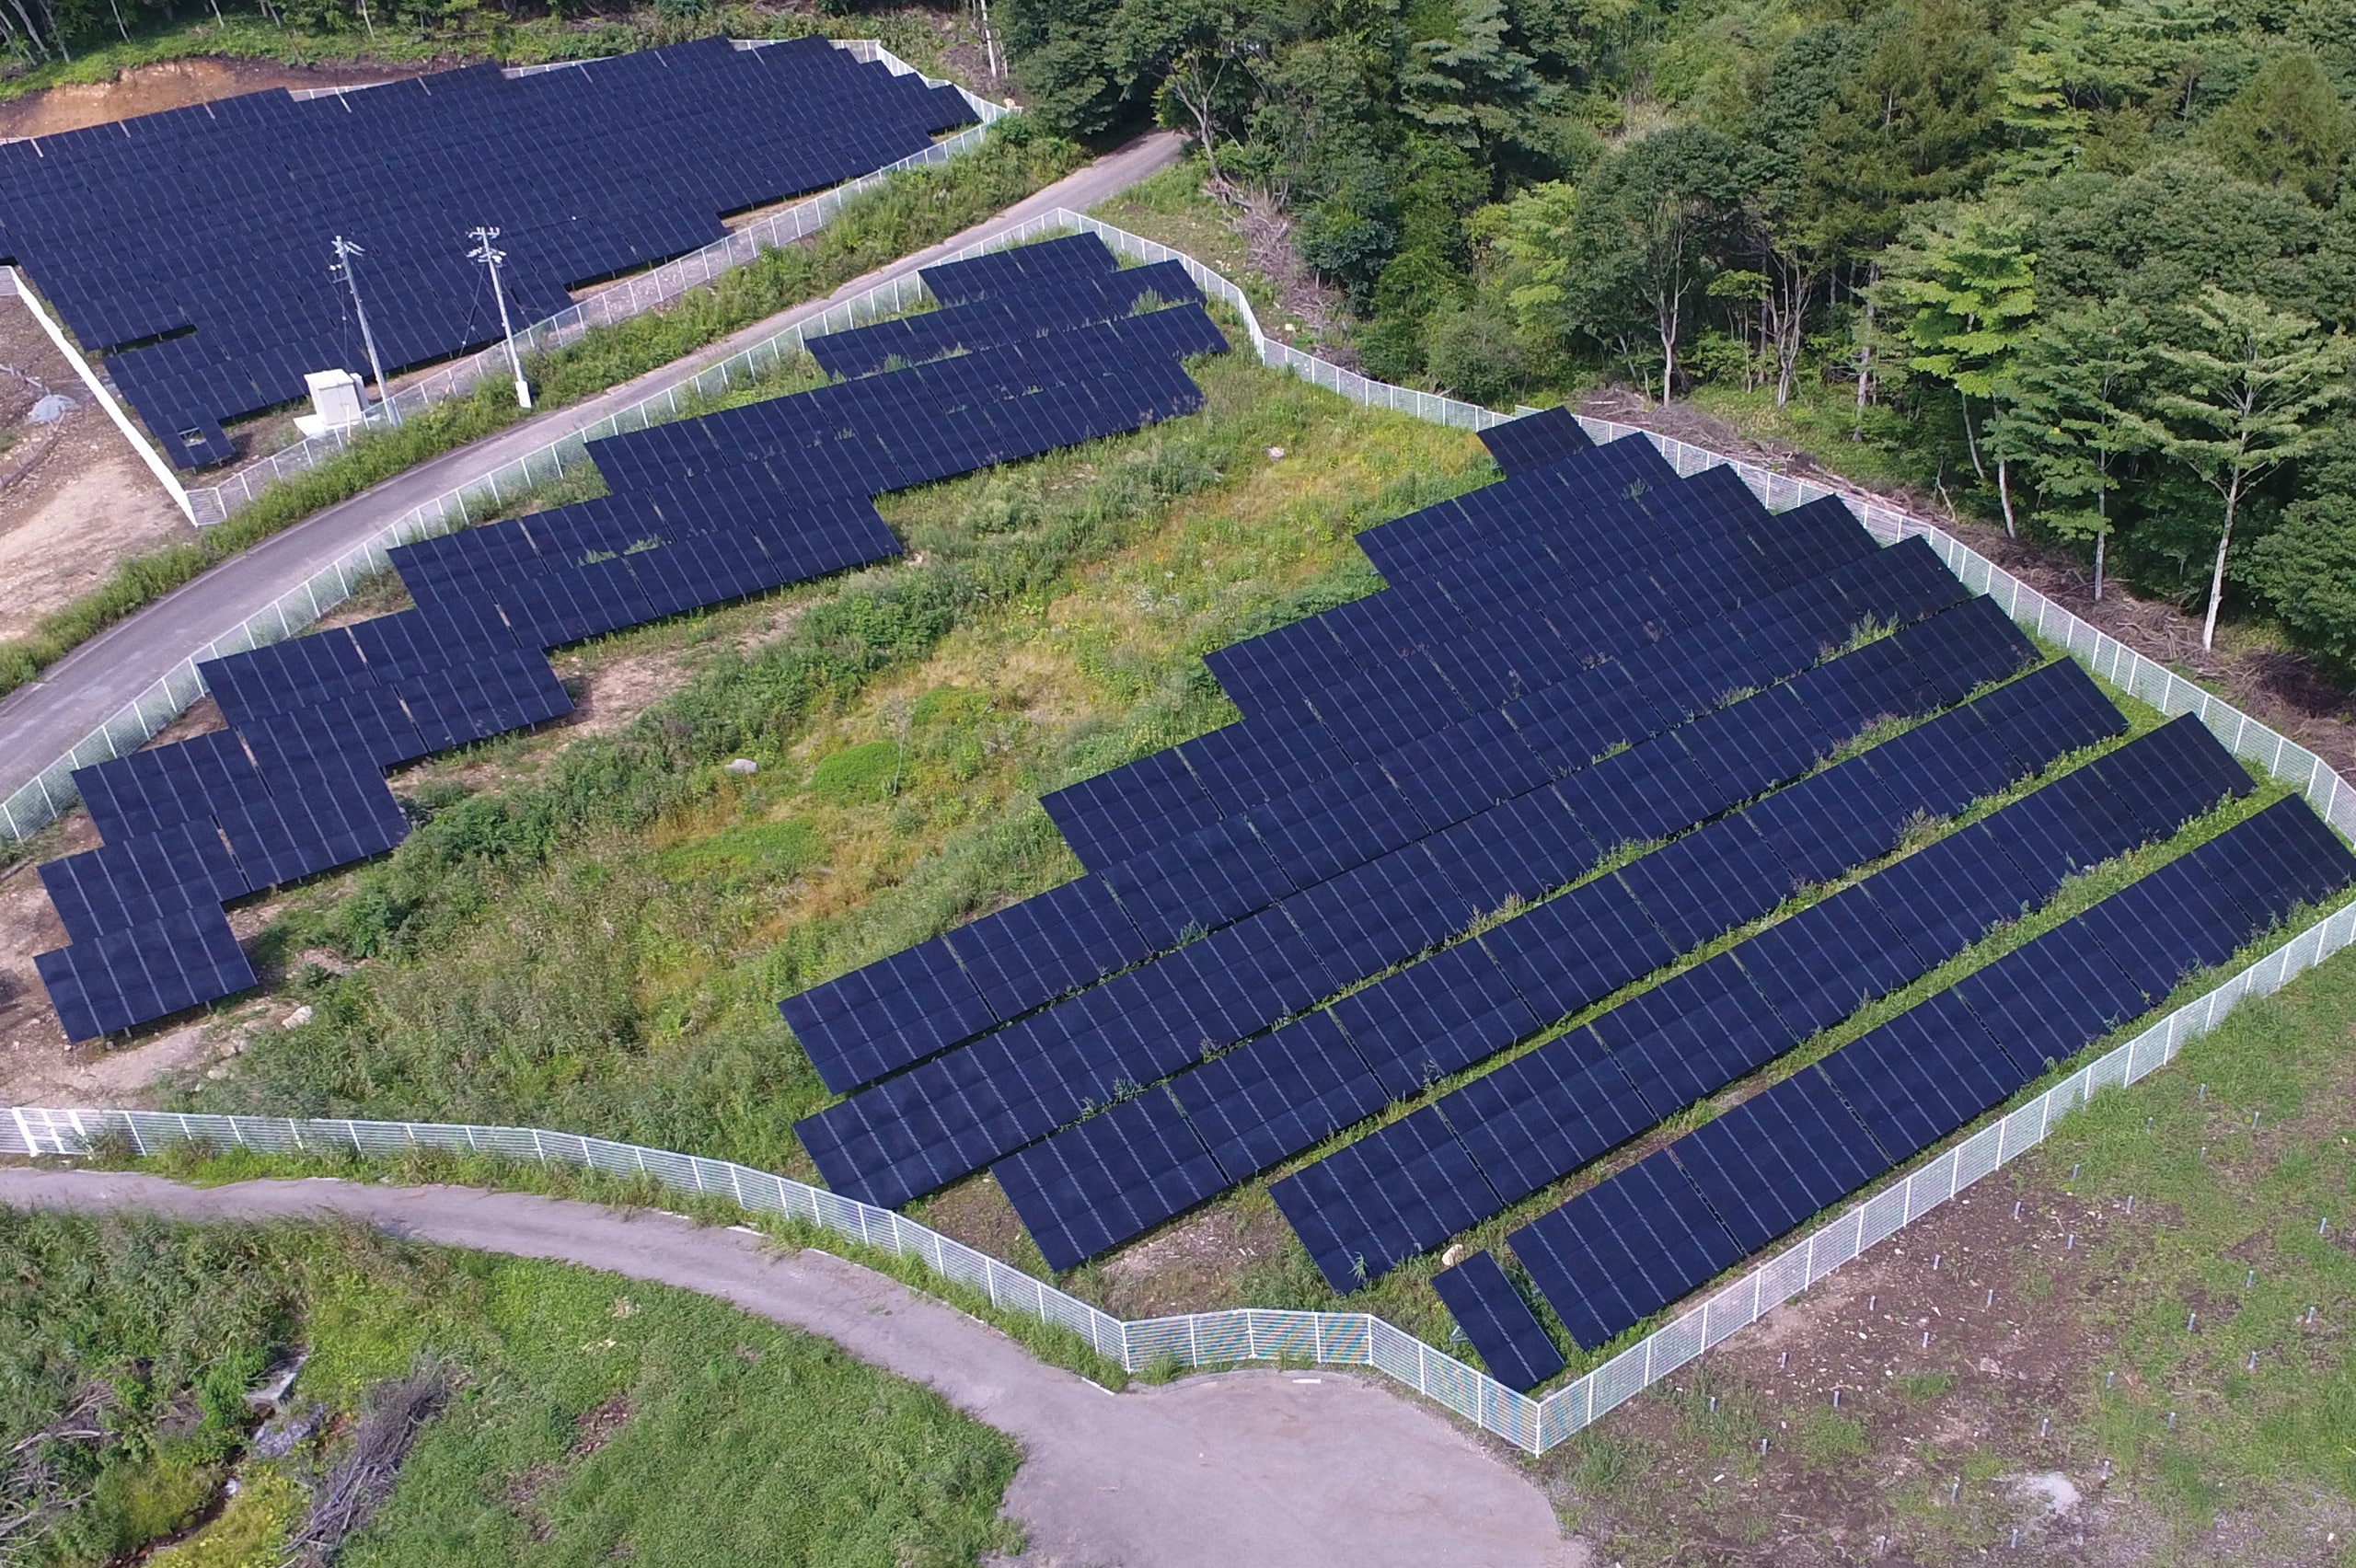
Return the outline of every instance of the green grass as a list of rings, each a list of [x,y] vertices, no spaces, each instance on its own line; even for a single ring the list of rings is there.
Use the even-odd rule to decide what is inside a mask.
[[[1348,537],[1368,520],[1409,510],[1494,471],[1469,435],[1361,409],[1229,355],[1198,367],[1209,408],[1150,430],[886,500],[885,515],[920,558],[627,634],[585,651],[587,670],[623,660],[676,662],[693,673],[683,688],[618,735],[515,737],[427,765],[395,781],[428,814],[410,841],[384,861],[323,882],[288,899],[259,948],[264,965],[297,969],[280,994],[318,1009],[303,1031],[265,1030],[199,1101],[220,1109],[514,1122],[565,1127],[806,1174],[790,1124],[827,1098],[776,1013],[777,998],[1077,871],[1035,800],[1042,790],[1227,721],[1232,712],[1192,655],[1373,585]],[[899,787],[835,790],[840,754],[879,760],[890,748]],[[341,980],[292,962],[315,945],[370,962]],[[761,765],[750,777],[723,770],[738,755]]]
[[[816,1248],[883,1274],[996,1327],[1045,1364],[1065,1368],[1115,1392],[1126,1385],[1130,1374],[1116,1361],[1101,1355],[1091,1341],[1021,1309],[999,1307],[986,1291],[948,1280],[918,1257],[901,1254],[771,1211],[741,1209],[732,1199],[674,1191],[650,1177],[621,1177],[560,1163],[544,1164],[413,1147],[395,1159],[326,1153],[285,1155],[183,1143],[142,1157],[124,1144],[102,1144],[94,1157],[102,1167],[139,1170],[197,1185],[214,1186],[250,1180],[318,1177],[415,1185],[437,1184],[536,1193],[625,1209],[658,1209],[709,1225],[747,1225],[795,1248]]]
[[[859,1364],[826,1344],[697,1297],[559,1265],[410,1246],[355,1227],[287,1223],[188,1228],[143,1217],[0,1214],[0,1363],[6,1364],[0,1433],[10,1444],[47,1424],[88,1378],[118,1389],[120,1412],[110,1439],[60,1454],[80,1497],[22,1561],[97,1565],[184,1528],[242,1468],[255,1504],[236,1505],[163,1561],[182,1568],[271,1563],[286,1520],[285,1477],[302,1478],[317,1458],[301,1449],[281,1468],[249,1466],[242,1392],[288,1345],[311,1351],[294,1394],[350,1411],[366,1389],[430,1359],[456,1375],[452,1404],[422,1430],[384,1512],[338,1556],[342,1564],[572,1564],[625,1556],[662,1562],[948,1564],[1015,1545],[995,1509],[1018,1460],[1013,1445],[924,1390]],[[591,1412],[623,1416],[600,1446],[583,1441]]]
[[[2071,1305],[2109,1353],[2084,1370],[2088,1424],[2102,1452],[2134,1471],[2168,1515],[2189,1528],[2203,1524],[2227,1493],[2272,1483],[2316,1487],[2356,1503],[2356,1255],[2348,1230],[2356,1216],[2356,953],[2343,952],[2270,997],[2242,1004],[2219,1029],[2188,1044],[2177,1064],[2131,1089],[2104,1094],[2062,1124],[2018,1182],[2064,1189],[2116,1216],[2087,1264],[2108,1278],[2107,1289]],[[2131,1194],[2146,1223],[2126,1223],[2122,1209]]]
[[[572,343],[526,363],[540,410],[576,402],[664,364],[799,303],[823,296],[849,281],[961,230],[1071,171],[1083,158],[1072,144],[1030,133],[1020,118],[1006,122],[976,151],[942,164],[904,171],[848,204],[834,223],[807,240],[776,248],[654,312],[588,330]],[[319,466],[267,486],[249,506],[195,539],[122,559],[100,586],[43,618],[29,633],[0,644],[0,697],[28,682],[80,643],[245,548],[417,464],[498,432],[524,417],[507,380],[493,376],[468,394],[409,416],[398,428],[368,432]],[[714,407],[756,395],[756,388],[740,387]],[[806,374],[808,366],[790,363],[780,375]]]

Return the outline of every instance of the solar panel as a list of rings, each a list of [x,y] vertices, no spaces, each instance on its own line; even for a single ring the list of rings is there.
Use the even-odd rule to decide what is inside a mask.
[[[945,941],[936,939],[783,999],[779,1010],[830,1091],[842,1093],[916,1062],[987,1028],[996,1019]]]
[[[1530,413],[1503,423],[1493,425],[1481,432],[1481,438],[1501,467],[1511,475],[1543,467],[1594,445],[1569,410],[1559,407]]]
[[[394,372],[496,341],[502,326],[456,235],[471,221],[502,225],[507,297],[522,322],[565,309],[570,287],[668,259],[726,236],[720,215],[841,183],[929,148],[934,132],[974,121],[964,99],[828,49],[780,64],[777,49],[741,51],[708,39],[582,68],[507,79],[497,71],[434,73],[430,81],[299,101],[278,90],[46,137],[10,164],[9,244],[84,344],[109,350],[110,373],[179,467],[201,467],[236,455],[223,421],[304,397],[306,371],[364,362],[341,282],[326,271],[325,237],[342,232],[366,247],[357,268],[376,351]],[[167,264],[92,247],[88,214],[98,211],[175,237]],[[495,159],[451,158],[450,147],[496,145]],[[225,171],[289,171],[299,179],[222,179]]]
[[[1434,1108],[1426,1107],[1398,1122],[1384,1152],[1407,1156],[1375,1167],[1365,1162],[1363,1143],[1346,1146],[1329,1158],[1271,1184],[1270,1193],[1328,1284],[1339,1294],[1346,1294],[1496,1210],[1497,1198]]]
[[[1700,1194],[1664,1155],[1655,1154],[1509,1235],[1507,1242],[1576,1342],[1588,1349],[1601,1345],[1647,1315],[1691,1291],[1739,1259],[1741,1251]]]
[[[1310,1147],[1334,1132],[1380,1110],[1390,1098],[1380,1080],[1364,1064],[1331,1011],[1321,1009],[1174,1078],[1172,1090],[1230,1182],[1242,1182]]]
[[[1492,1254],[1484,1251],[1433,1276],[1433,1287],[1494,1378],[1515,1389],[1527,1390],[1563,1370],[1566,1363]]]
[[[224,843],[236,880],[204,879],[220,897],[286,883],[392,847],[409,826],[380,777],[383,767],[568,713],[572,702],[542,655],[554,643],[898,552],[868,497],[1105,434],[1199,406],[1201,392],[1176,362],[1224,341],[1196,306],[1188,321],[1126,315],[895,374],[839,384],[599,441],[592,452],[612,493],[459,538],[398,550],[414,608],[207,663],[202,671],[236,729],[88,770],[88,798],[116,855],[58,875],[83,930],[134,924],[188,897],[164,898],[144,871],[135,889],[116,871],[144,862],[134,842],[184,824]],[[1191,928],[1246,914],[1290,886],[1239,823],[1235,836],[1184,864],[1131,868],[1113,901],[1057,917],[1055,952],[1027,956],[976,932],[975,960],[1001,1015],[940,941],[782,1004],[825,1079],[838,1091],[894,1072],[1136,958]],[[101,996],[113,970],[71,959],[57,967],[80,1019],[132,1020],[187,989],[145,983]],[[1168,812],[1157,810],[1152,841],[1168,839]],[[1198,1043],[1200,1017],[1187,1009],[1185,1038]],[[213,967],[242,986],[250,972]]]
[[[1332,1010],[1364,1060],[1394,1098],[1404,1098],[1505,1048],[1537,1029],[1537,1019],[1477,940],[1464,942],[1407,967],[1337,1001]]]
[[[1052,1270],[1066,1271],[1216,1193],[1228,1183],[1173,1101],[1164,1092],[1149,1090],[999,1164],[992,1171]]]
[[[1669,1146],[1671,1156],[1744,1251],[1756,1251],[1880,1173],[1886,1165],[1863,1127],[1822,1076],[1804,1071],[1766,1090]]]

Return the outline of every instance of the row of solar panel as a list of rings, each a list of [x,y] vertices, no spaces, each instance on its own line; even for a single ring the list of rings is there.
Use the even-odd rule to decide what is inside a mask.
[[[1637,502],[1604,486],[1661,460],[1620,455],[1649,444],[1625,441],[1494,489],[1532,489],[1547,525],[1465,559],[1451,574],[1392,588],[1213,654],[1207,661],[1246,720],[1047,797],[1045,806],[1085,864],[1104,865],[1249,805],[1268,775],[1301,783],[1472,720],[1489,723],[1513,703],[1551,704],[1534,718],[1609,702],[1667,670],[1725,655],[1687,643],[1656,649],[1664,634],[1701,628],[1729,648],[1751,637],[1748,611],[1763,597],[1875,553],[1842,504],[1829,501],[1773,519],[1726,469],[1651,486]],[[1551,533],[1581,542],[1536,560],[1526,547]],[[1594,517],[1593,531],[1567,528],[1556,513]],[[1925,557],[1913,563],[1926,581],[1945,570]],[[1780,640],[1789,633],[1769,625],[1758,632]],[[1433,743],[1443,751],[1460,743],[1453,733]],[[1623,730],[1602,744],[1635,738]]]
[[[1276,775],[1254,803],[1228,792],[1213,823],[1122,860],[1058,897],[1066,907],[1036,919],[1007,911],[784,1001],[783,1013],[826,1082],[840,1093],[884,1076],[1174,943],[1181,931],[1213,928],[1265,905],[1279,885],[1313,885],[1585,767],[1611,740],[1634,741],[1682,721],[1692,709],[1715,708],[1716,694],[1795,675],[1863,621],[1896,624],[1928,615],[1965,595],[1920,542],[1878,553],[1758,602],[1748,622],[1760,651],[1720,674],[1725,684],[1687,707],[1677,663],[1688,639],[1676,633],[1652,647],[1647,662],[1660,671],[1643,686],[1622,686],[1619,712],[1632,721],[1608,738],[1535,751],[1513,722],[1445,730],[1426,747],[1409,746],[1331,775],[1305,763]],[[1477,834],[1468,829],[1452,853],[1478,860]],[[1195,753],[1195,767],[1241,789],[1243,769],[1214,773]],[[1578,722],[1608,709],[1564,705]],[[1722,628],[1696,634],[1715,653]],[[1634,763],[1617,762],[1609,776],[1619,777]]]
[[[1507,1242],[1575,1339],[1588,1346],[1606,1342],[1824,1208],[2001,1103],[2045,1071],[2145,1012],[2189,972],[2223,962],[2300,907],[2334,895],[2356,881],[2356,858],[2299,800],[2284,800],[2061,925],[1510,1235]]]
[[[1105,876],[1117,901],[1149,941],[1158,935],[1137,912],[1158,907],[1152,894],[1191,888],[1206,938],[880,1083],[796,1127],[830,1185],[874,1202],[901,1203],[996,1159],[1116,1098],[1121,1086],[1149,1083],[1438,942],[1510,898],[1535,898],[1577,878],[1623,842],[1652,840],[1793,778],[1881,713],[1923,711],[1957,701],[1975,685],[2015,672],[2035,651],[1997,616],[1998,640],[1958,642],[1923,626],[1808,672],[1803,681],[1714,714],[1434,835],[1416,830],[1364,841],[1357,870],[1294,886],[1246,826],[1215,859],[1207,849],[1153,869],[1166,879],[1161,890]],[[1364,993],[1351,1005],[1399,1004],[1418,981],[1398,979]],[[1773,709],[1777,745],[1719,744],[1749,736]],[[1907,645],[1923,646],[1939,661],[1928,675],[1913,672]],[[1907,667],[1909,686],[1885,687],[1888,671]]]
[[[1391,1101],[1410,1098],[1773,908],[1798,887],[1832,879],[1897,847],[1910,820],[1948,813],[2116,731],[2121,721],[2081,672],[2068,664],[2050,667],[1658,849],[1348,997],[1331,1009],[1339,1029],[1289,1026],[1173,1080],[1174,1100],[1148,1095],[1138,1115],[1172,1124],[1163,1147],[1186,1147],[1176,1128],[1192,1126],[1202,1175],[1221,1177],[1190,1202],[1255,1175]],[[1337,1289],[1346,1290],[1472,1222],[1461,1217],[1488,1190],[1429,1191],[1433,1169],[1475,1169],[1427,1108],[1277,1185],[1280,1205]],[[996,1169],[1045,1257],[1066,1268],[1175,1215],[1086,1176],[1110,1136],[1086,1121]],[[1724,966],[1715,960],[1605,1017],[1629,1022],[1665,1004],[1692,1005],[1696,1036],[1664,1072],[1682,1089],[1710,1071],[1732,1069],[1747,1041],[1737,1019],[1710,1017],[1721,996],[1699,994]],[[1585,1049],[1558,1040],[1451,1097],[1480,1096],[1514,1076]],[[1288,1092],[1304,1057],[1317,1061],[1318,1093],[1299,1101]],[[1562,1152],[1560,1137],[1525,1146],[1519,1176]],[[1616,1143],[1645,1124],[1637,1105],[1610,1124]],[[1171,1172],[1146,1170],[1149,1192],[1177,1197]],[[1970,760],[1958,770],[1939,766],[1955,750]]]
[[[1440,1100],[1387,1128],[1276,1184],[1273,1194],[1331,1285],[1345,1291],[1521,1201],[1634,1136],[1750,1074],[1867,1002],[1918,979],[2000,924],[2044,903],[2073,871],[2174,833],[2189,819],[2250,788],[2247,777],[2196,721],[2188,719],[2142,739],[1639,996]],[[1966,733],[1948,731],[1937,749],[2000,789],[2015,767]],[[1848,850],[1859,864],[1899,845],[1902,816]],[[1534,957],[1537,970],[1577,942],[1576,923],[1565,921]],[[1862,770],[1828,795],[1826,823],[1854,811],[1854,801],[1831,798],[1877,782]],[[1944,779],[1891,767],[1893,792],[1919,780],[1928,788],[1900,806],[1936,797]],[[2106,732],[2090,723],[2062,737],[2073,742]]]
[[[1155,411],[1095,395],[1125,379],[1172,381],[1166,404],[1190,407],[1200,398],[1167,345],[1221,341],[1197,306],[1175,333],[1141,317],[1075,330],[1027,347],[1020,366],[957,378],[913,373],[897,406],[952,432],[920,451],[871,457],[874,400],[832,386],[779,401],[804,405],[800,422],[843,444],[821,482],[803,483],[791,462],[720,470],[713,482],[675,481],[660,466],[633,470],[656,481],[641,491],[622,472],[606,498],[392,551],[415,608],[210,663],[202,671],[231,730],[85,769],[76,778],[108,841],[105,848],[42,868],[75,942],[40,959],[43,976],[76,1039],[129,1026],[214,997],[203,976],[249,973],[179,963],[172,945],[218,943],[208,915],[201,941],[182,915],[384,850],[407,831],[380,769],[570,710],[542,649],[896,552],[896,543],[854,483],[873,490],[1136,427]],[[976,408],[976,386],[998,392],[995,405]],[[593,449],[604,468],[613,443]]]
[[[1200,301],[1202,294],[1177,262],[1167,263],[1060,282],[1037,294],[1002,294],[813,340],[809,351],[829,375],[856,377],[880,372],[892,363],[918,363],[953,352],[1002,346],[1055,330],[1127,316],[1147,303],[1174,304]]]
[[[686,71],[554,72],[509,83],[495,76],[453,95],[410,84],[299,105],[275,94],[276,111],[183,112],[45,139],[0,153],[0,189],[7,197],[0,247],[31,271],[82,340],[98,347],[140,343],[112,356],[112,374],[179,463],[193,465],[230,455],[221,419],[301,397],[305,372],[361,362],[361,346],[324,259],[328,238],[341,232],[369,248],[363,268],[377,348],[391,369],[445,356],[491,340],[499,320],[461,236],[476,223],[502,225],[512,307],[528,320],[565,306],[570,287],[667,258],[723,236],[718,215],[842,181],[927,147],[934,132],[973,121],[963,98],[824,47],[777,56],[702,42],[676,49]],[[176,238],[160,251],[144,237],[161,231]],[[495,159],[466,150],[488,142],[502,149]]]

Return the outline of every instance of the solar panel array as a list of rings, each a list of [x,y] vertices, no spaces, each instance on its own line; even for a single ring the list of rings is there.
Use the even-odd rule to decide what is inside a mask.
[[[2165,727],[1693,966],[1438,1100],[1416,1114],[1454,1146],[1459,1188],[1438,1197],[1425,1135],[1387,1126],[1275,1185],[1273,1194],[1331,1285],[1351,1290],[1455,1233],[1429,1211],[1491,1218],[1642,1132],[1758,1070],[1862,1005],[1920,978],[1998,924],[2042,904],[2071,872],[2173,832],[2186,820],[2249,788],[2247,775],[2189,717]],[[1859,863],[1895,849],[1907,816],[2009,783],[2053,757],[2117,732],[2121,722],[2073,664],[2057,664],[1810,779],[1811,798],[1783,813],[1776,796],[1679,843],[1791,843],[1784,831],[1835,843],[1830,856]],[[1549,968],[1581,935],[1567,919],[1546,947],[1511,943],[1539,988],[1561,984]],[[1746,879],[1743,869],[1702,852],[1700,879],[1717,898]],[[2039,683],[2067,696],[2019,717],[2002,711]],[[1553,995],[1554,1017],[1573,1013],[1605,994],[1592,986]],[[1689,929],[1680,952],[1717,933]]]
[[[1134,428],[1198,408],[1201,398],[1181,359],[1225,346],[1198,305],[1133,316],[1126,305],[1105,318],[935,362],[600,441],[592,452],[611,495],[404,547],[390,553],[415,608],[209,663],[201,671],[229,728],[77,771],[75,779],[106,846],[40,868],[72,944],[38,957],[42,979],[71,1038],[110,1033],[254,985],[228,928],[224,903],[386,850],[408,827],[382,769],[568,712],[571,703],[543,657],[547,649],[898,553],[868,497]]]
[[[367,363],[343,284],[328,274],[329,239],[340,233],[366,248],[360,273],[370,325],[387,371],[445,358],[495,340],[500,320],[482,266],[467,259],[468,229],[498,225],[512,312],[528,321],[567,307],[569,288],[661,261],[724,237],[721,215],[837,184],[925,149],[933,134],[974,121],[963,96],[808,39],[744,51],[710,39],[511,79],[485,65],[301,102],[275,89],[0,147],[0,250],[28,269],[87,348],[109,351],[109,372],[178,465],[197,467],[235,455],[221,421],[303,397],[306,373]]]
[[[1605,447],[1573,458],[1605,476],[1587,491],[1614,498],[1623,548],[1716,609],[1715,622],[1650,636],[1616,617],[1638,594],[1614,586],[1592,618],[1559,611],[1584,646],[1617,646],[1625,657],[1571,665],[1568,680],[1535,689],[1477,661],[1468,623],[1386,663],[1369,640],[1361,686],[1415,682],[1442,659],[1497,708],[1434,711],[1435,732],[1400,744],[1395,727],[1345,728],[1352,754],[1312,705],[1240,703],[1266,735],[1289,723],[1299,742],[1254,791],[1242,769],[1217,770],[1195,742],[1177,748],[1178,772],[1149,767],[1126,798],[1213,778],[1233,813],[1156,846],[1142,816],[1097,840],[1149,846],[1063,888],[785,1001],[784,1014],[830,1086],[859,1091],[797,1129],[831,1185],[874,1202],[900,1203],[993,1162],[1052,1260],[1073,1260],[1167,1216],[1174,1187],[1140,1194],[1111,1173],[1136,1158],[1082,1119],[1450,937],[1510,897],[1538,898],[1583,875],[1617,845],[1669,833],[1788,778],[1882,714],[1941,707],[2019,669],[2034,651],[1990,605],[1953,606],[1965,594],[1920,543],[1879,552],[1843,513],[1769,519],[1746,491],[1706,478],[1686,483]],[[1237,1165],[1241,1149],[1322,1136],[1334,1122],[1302,1134],[1294,1070],[1350,1020],[1347,1004],[1300,1021],[1178,1080],[1179,1090],[1265,1061],[1266,1078],[1243,1086],[1265,1112],[1219,1098],[1220,1111],[1252,1122],[1236,1149],[1214,1148],[1224,1186],[1266,1165]],[[1443,984],[1473,951],[1437,957],[1368,995],[1399,1010],[1388,1091],[1353,1057],[1335,1094],[1413,1093],[1420,1074],[1403,1043],[1424,1032],[1417,1009],[1489,1004],[1507,1039],[1536,1024],[1520,999]],[[1850,653],[1809,675],[1807,698],[1786,686],[1865,620],[1892,623],[1926,624]],[[1819,546],[1771,576],[1772,551],[1748,533],[1784,525]],[[1662,518],[1688,519],[1724,547],[1714,552],[1645,542]],[[1144,1094],[1124,1114],[1174,1129],[1182,1113],[1167,1095]],[[1591,559],[1574,527],[1513,524],[1526,536],[1558,538],[1572,561]],[[1553,468],[1504,485],[1559,497],[1578,481]],[[1371,623],[1364,600],[1319,617],[1352,628]],[[1006,1157],[1076,1121],[1081,1129],[1014,1159]],[[1440,601],[1396,585],[1373,598]],[[1352,1034],[1377,1033],[1361,1002]],[[1691,750],[1680,731],[1725,738]],[[1726,698],[1755,685],[1771,689],[1726,707]],[[1292,1130],[1261,1131],[1272,1113]]]
[[[2075,663],[2048,663],[1988,600],[1970,598],[1918,540],[1877,551],[1841,507],[1821,504],[1773,518],[1723,469],[1680,481],[1646,443],[1591,446],[1567,417],[1490,432],[1506,480],[1361,536],[1386,589],[1207,656],[1242,721],[1045,797],[1048,811],[1089,870],[1080,879],[783,1001],[781,1010],[838,1101],[796,1127],[834,1188],[889,1206],[990,1168],[1053,1268],[1073,1267],[1452,1077],[1503,1062],[1271,1188],[1328,1282],[1344,1292],[1542,1191],[2045,903],[2073,872],[2157,839],[2250,786],[2246,773],[2191,719],[2164,726],[1688,968],[1679,958],[1900,848],[1916,821],[1946,818],[2124,732],[2126,721]],[[1445,1275],[1485,1360],[1534,1382],[1552,1371],[1492,1260],[1477,1280]],[[1669,977],[1559,1034],[1558,1025],[1667,969]],[[1798,1192],[1878,1170],[1832,1158]],[[1868,732],[1892,735],[1827,768],[1822,761]],[[1822,1106],[1793,1102],[1793,1125],[1823,1125]]]
[[[2194,969],[2220,963],[2299,906],[2336,895],[2356,880],[2356,859],[2300,800],[2286,799],[2081,913],[1510,1235],[1507,1241],[1573,1337],[1589,1347],[1608,1341],[1832,1203],[1971,1121],[2120,1023],[2141,1015]]]

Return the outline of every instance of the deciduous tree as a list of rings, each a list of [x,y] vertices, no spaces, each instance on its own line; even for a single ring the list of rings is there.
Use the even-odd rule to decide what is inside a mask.
[[[2172,373],[2169,381],[2153,393],[2143,428],[2155,443],[2217,492],[2223,505],[2203,627],[2203,647],[2212,647],[2236,519],[2249,490],[2281,466],[2314,449],[2321,432],[2314,418],[2348,394],[2349,345],[2343,338],[2325,335],[2314,319],[2276,309],[2260,299],[2212,286],[2185,313],[2180,331],[2153,344],[2154,356]]]

